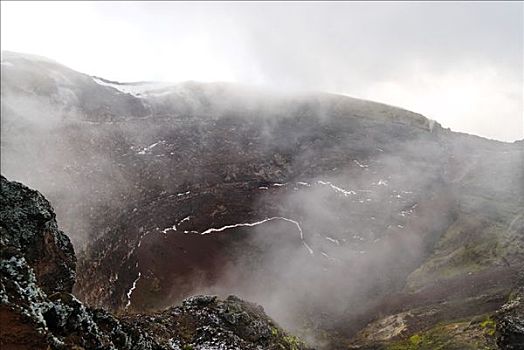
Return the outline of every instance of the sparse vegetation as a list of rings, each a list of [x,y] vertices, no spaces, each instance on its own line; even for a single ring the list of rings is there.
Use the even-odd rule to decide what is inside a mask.
[[[293,350],[299,350],[299,349],[304,347],[305,346],[303,342],[298,338],[295,336],[289,335],[287,335],[283,337],[283,341],[284,341],[286,345],[286,349]]]
[[[409,338],[395,342],[386,346],[387,350],[493,350],[497,349],[496,345],[493,338],[495,323],[491,318],[487,317],[483,322],[476,322],[464,321],[441,324],[425,331],[419,332],[410,336]]]

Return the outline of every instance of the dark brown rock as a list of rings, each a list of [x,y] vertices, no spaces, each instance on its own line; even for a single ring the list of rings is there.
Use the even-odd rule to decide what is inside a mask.
[[[45,198],[39,193],[15,182],[10,182],[2,176],[2,243],[0,251],[0,345],[2,349],[132,349],[140,350],[181,349],[272,349],[295,350],[306,349],[304,344],[281,329],[264,313],[262,308],[233,297],[223,300],[208,296],[200,296],[186,300],[182,305],[149,315],[130,315],[118,318],[103,310],[88,308],[70,293],[74,279],[74,253],[68,239],[57,227],[54,212]]]
[[[497,313],[495,317],[496,323],[496,329],[497,343],[501,349],[512,350],[520,350],[524,349],[524,288],[520,288],[513,292],[508,301]]]
[[[67,236],[58,228],[53,209],[48,201],[39,193],[17,182],[11,182],[2,176],[1,181],[0,204],[0,249],[16,251],[17,255],[24,258],[28,265],[34,272],[40,288],[46,293],[51,294],[55,292],[71,292],[75,279],[75,273],[76,259],[72,244]]]

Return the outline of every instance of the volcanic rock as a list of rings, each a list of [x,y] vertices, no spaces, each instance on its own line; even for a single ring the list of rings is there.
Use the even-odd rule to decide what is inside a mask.
[[[212,296],[197,296],[185,300],[181,306],[173,307],[161,312],[145,315],[138,314],[116,317],[104,310],[87,307],[70,293],[74,282],[75,255],[68,237],[58,229],[54,212],[49,203],[41,194],[17,182],[11,182],[2,176],[1,212],[0,281],[0,344],[3,349],[167,349],[254,349],[286,349],[293,350],[306,349],[305,345],[295,337],[289,335],[265,314],[261,307],[231,296],[224,301]]]

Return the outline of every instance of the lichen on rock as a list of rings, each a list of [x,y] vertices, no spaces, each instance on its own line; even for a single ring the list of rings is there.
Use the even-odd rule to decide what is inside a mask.
[[[12,182],[1,176],[0,204],[0,250],[12,249],[22,256],[34,272],[40,286],[45,293],[64,292],[71,292],[75,279],[76,257],[70,240],[58,227],[53,209],[50,204],[39,192],[32,190],[18,182]]]
[[[507,303],[497,312],[495,316],[497,343],[501,349],[513,350],[524,349],[524,288],[520,287],[510,297]]]

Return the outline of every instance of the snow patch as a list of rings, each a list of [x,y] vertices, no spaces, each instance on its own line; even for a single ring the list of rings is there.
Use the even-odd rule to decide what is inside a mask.
[[[355,159],[352,161],[356,164],[361,168],[368,168],[369,166],[365,164],[360,163],[358,160]]]
[[[336,239],[326,236],[325,238],[329,241],[336,244],[336,245],[340,246],[340,241]]]
[[[165,234],[167,234],[168,231],[177,231],[176,224],[174,224],[170,227],[168,227],[162,230],[161,232]]]
[[[135,97],[140,98],[146,95],[152,94],[152,91],[161,89],[173,86],[173,83],[151,82],[125,83],[110,82],[96,77],[92,77],[93,81],[98,84],[102,86],[109,87],[117,90],[122,93],[129,94]]]
[[[180,220],[178,224],[180,225],[182,223],[186,221],[189,221],[190,220],[190,216],[188,216],[184,218],[181,220]],[[189,194],[189,191],[188,192]]]
[[[323,251],[322,251],[320,252],[322,256],[323,256],[329,260],[335,260],[325,252]]]
[[[349,190],[349,191],[335,185],[334,185],[330,182],[322,181],[320,180],[316,182],[321,185],[325,185],[328,186],[337,192],[341,193],[345,196],[354,195],[357,193],[355,191]]]
[[[302,241],[302,242],[304,246],[308,251],[310,255],[314,255],[314,252],[312,248],[304,241]]]
[[[417,203],[415,203],[415,204],[408,208],[409,209],[403,210],[400,213],[401,216],[405,217],[410,215],[413,214],[414,211],[417,206]]]
[[[271,217],[256,222],[248,223],[242,223],[238,224],[228,225],[218,228],[211,228],[204,231],[199,234],[203,235],[215,232],[221,232],[228,229],[240,227],[251,227],[255,226],[271,221],[277,220],[281,220],[289,222],[294,224],[297,228],[299,232],[300,238],[303,244],[312,256],[314,254],[313,250],[304,240],[304,235],[302,229],[300,225],[297,221],[287,218],[283,217]]]
[[[164,144],[167,142],[163,140],[162,140],[145,147],[136,154],[143,155],[151,153],[152,149],[156,147],[156,146],[160,144]]]
[[[132,294],[136,288],[138,282],[141,277],[141,272],[138,272],[138,276],[137,277],[134,281],[131,287],[128,291],[126,295],[127,295],[127,303],[125,307],[125,309],[128,309],[131,304],[131,298]]]
[[[172,231],[177,231],[177,224],[178,226],[181,224],[185,222],[190,220],[190,216],[188,216],[182,219],[177,223],[173,224],[171,227],[167,227],[161,231],[162,233],[167,234],[167,232]],[[189,233],[189,231],[182,231],[185,233]],[[192,231],[190,232],[194,232],[196,231]]]

